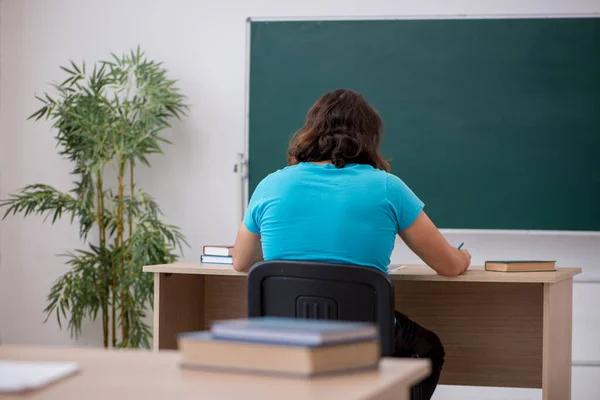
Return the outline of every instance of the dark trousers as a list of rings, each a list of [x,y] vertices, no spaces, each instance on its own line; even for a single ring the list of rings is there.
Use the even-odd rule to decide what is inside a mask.
[[[424,380],[420,383],[421,399],[428,400],[432,397],[438,383],[444,361],[445,352],[442,344],[438,336],[434,333],[419,325],[400,312],[396,311],[395,316],[396,320],[395,325],[395,350],[392,357],[419,358],[427,358],[431,360],[432,368],[432,374]],[[413,398],[417,397],[413,394]]]

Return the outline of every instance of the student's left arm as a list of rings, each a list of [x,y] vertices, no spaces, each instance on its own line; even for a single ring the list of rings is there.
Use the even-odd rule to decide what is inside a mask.
[[[243,272],[248,272],[253,265],[258,262],[263,260],[260,234],[253,233],[247,229],[244,223],[242,223],[238,230],[233,253],[233,267],[236,271]]]

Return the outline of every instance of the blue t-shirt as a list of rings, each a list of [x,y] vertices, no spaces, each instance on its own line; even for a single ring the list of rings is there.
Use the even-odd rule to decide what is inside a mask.
[[[302,163],[282,169],[269,175],[260,182],[252,196],[244,218],[244,224],[249,231],[261,235],[264,260],[281,260],[314,261],[358,265],[374,267],[386,272],[397,233],[411,225],[420,213],[424,205],[405,183],[396,176],[364,164],[350,164],[338,169],[332,164]]]

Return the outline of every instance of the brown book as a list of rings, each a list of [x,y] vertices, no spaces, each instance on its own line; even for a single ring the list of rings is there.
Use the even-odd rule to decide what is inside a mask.
[[[180,334],[178,338],[178,345],[181,356],[181,366],[185,368],[199,368],[282,375],[294,375],[304,377],[360,369],[375,368],[379,363],[381,351],[378,339],[311,347],[305,346],[224,340],[214,339],[209,332],[193,332]]]
[[[218,245],[207,245],[203,246],[203,254],[209,256],[218,256],[229,257],[233,255],[233,250],[234,246]]]
[[[510,272],[528,272],[551,271],[555,271],[555,261],[534,261],[536,260],[528,261],[519,260],[515,261],[485,261],[485,269],[489,271]]]

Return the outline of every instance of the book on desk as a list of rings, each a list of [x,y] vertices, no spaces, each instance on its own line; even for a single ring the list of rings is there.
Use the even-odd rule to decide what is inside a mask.
[[[308,377],[329,373],[339,373],[350,370],[375,368],[378,364],[381,352],[377,329],[374,324],[336,321],[321,321],[263,317],[216,322],[209,331],[181,333],[178,337],[178,345],[181,352],[181,365],[185,368],[197,368],[244,372]]]
[[[533,272],[556,271],[555,261],[522,260],[521,260],[514,260],[510,261],[485,261],[485,270],[489,271],[506,272]]]
[[[209,256],[213,256],[232,257],[233,253],[234,246],[228,245],[204,245],[203,248],[203,254]]]

